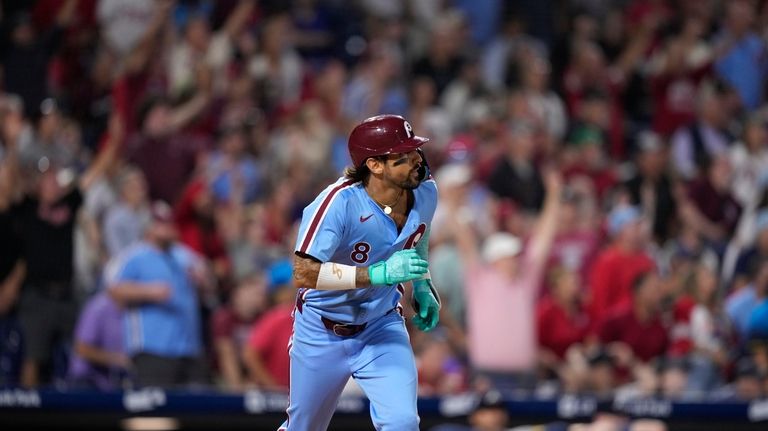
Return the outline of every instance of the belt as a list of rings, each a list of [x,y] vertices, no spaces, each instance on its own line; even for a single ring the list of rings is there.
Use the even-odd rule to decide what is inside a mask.
[[[327,329],[331,331],[336,335],[342,337],[350,337],[354,336],[363,331],[366,327],[368,323],[356,324],[347,324],[336,322],[325,317],[321,317],[322,322]]]
[[[360,324],[348,324],[334,321],[325,317],[321,316],[321,321],[325,327],[339,337],[352,337],[363,331],[366,327],[368,322]],[[303,295],[304,292],[300,290],[297,294],[296,304],[296,308],[300,313],[303,312],[303,306],[304,302]],[[386,314],[396,311],[402,315],[402,308],[398,303],[397,306],[392,309],[388,312]]]

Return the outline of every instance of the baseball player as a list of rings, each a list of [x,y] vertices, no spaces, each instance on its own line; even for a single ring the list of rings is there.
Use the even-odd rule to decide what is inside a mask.
[[[299,288],[294,316],[294,333],[290,347],[290,400],[287,419],[279,430],[326,430],[341,392],[351,375],[370,399],[371,417],[377,430],[416,431],[419,421],[416,407],[417,375],[414,358],[398,301],[404,293],[403,283],[413,281],[412,301],[416,314],[412,319],[418,328],[427,331],[437,326],[440,303],[428,273],[427,252],[429,227],[437,204],[437,189],[420,148],[428,139],[415,135],[410,124],[399,115],[382,115],[366,119],[351,132],[347,146],[354,165],[346,169],[345,176],[326,188],[304,211],[295,249],[294,272]]]

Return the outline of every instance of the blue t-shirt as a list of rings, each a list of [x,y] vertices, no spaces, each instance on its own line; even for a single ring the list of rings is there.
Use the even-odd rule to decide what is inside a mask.
[[[366,266],[385,260],[397,251],[414,247],[431,222],[437,203],[437,190],[435,182],[431,178],[423,182],[414,190],[414,204],[402,229],[399,233],[394,221],[373,201],[361,182],[353,182],[342,177],[323,191],[304,211],[296,245],[296,252],[309,255],[321,261],[358,266]],[[306,307],[311,307],[327,318],[340,322],[358,324],[374,319],[387,313],[396,306],[403,293],[402,285],[366,287],[341,291],[325,291],[310,289],[302,292]]]
[[[197,264],[199,257],[190,249],[182,245],[174,245],[167,253],[145,242],[141,242],[122,253],[108,267],[106,273],[107,286],[112,287],[121,282],[126,281],[139,283],[162,282],[166,283],[173,289],[170,297],[166,303],[147,303],[128,307],[125,313],[125,343],[127,352],[132,355],[144,352],[160,356],[175,357],[195,356],[201,353],[201,335],[197,291],[189,276],[190,269]]]

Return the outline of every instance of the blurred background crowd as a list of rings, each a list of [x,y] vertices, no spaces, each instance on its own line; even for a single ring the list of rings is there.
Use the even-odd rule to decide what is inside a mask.
[[[380,112],[404,115],[417,134],[432,138],[424,149],[441,194],[431,236],[431,273],[443,301],[440,326],[429,334],[411,330],[423,397],[494,388],[508,394],[524,391],[543,397],[572,392],[625,399],[658,395],[674,399],[754,399],[768,392],[768,0],[663,0],[363,0],[221,1],[199,0],[3,0],[0,23],[0,384],[110,390],[143,384],[215,386],[224,390],[286,389],[294,293],[290,264],[301,210],[350,163],[345,140],[353,126]]]

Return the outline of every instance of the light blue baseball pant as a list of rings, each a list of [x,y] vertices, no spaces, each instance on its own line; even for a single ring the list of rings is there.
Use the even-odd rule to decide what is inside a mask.
[[[352,337],[339,337],[327,329],[321,321],[321,315],[305,305],[301,312],[297,309],[294,318],[294,334],[290,351],[290,402],[287,412],[289,417],[278,430],[297,431],[325,431],[329,424],[341,393],[350,376],[354,377],[370,401],[370,413],[375,429],[383,431],[418,431],[419,418],[417,412],[417,373],[413,354],[403,317],[397,312],[392,312],[369,323],[363,331]]]

